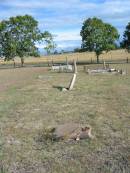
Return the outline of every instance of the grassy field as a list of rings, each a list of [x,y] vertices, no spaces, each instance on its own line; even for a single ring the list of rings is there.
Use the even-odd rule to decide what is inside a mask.
[[[76,62],[96,62],[96,58],[95,53],[86,52],[84,53],[74,53],[66,54],[56,55],[44,56],[35,58],[31,57],[25,58],[25,64],[39,64],[52,63],[53,60],[54,64],[56,62],[66,62],[66,57],[70,63],[71,62],[75,59],[78,61]],[[100,62],[107,61],[113,62],[114,61],[121,61],[126,62],[127,57],[128,58],[130,62],[130,54],[128,54],[125,50],[121,49],[122,50],[111,51],[107,53],[104,53],[100,55]],[[13,62],[12,61],[4,62],[4,60],[0,60],[0,66],[9,65],[13,64]],[[20,60],[21,59],[17,58],[14,60],[16,61],[16,65],[20,64]]]
[[[127,70],[127,75],[88,75],[83,72],[83,67],[78,65],[78,73],[76,83],[74,88],[72,91],[64,92],[63,93],[53,86],[65,86],[67,87],[72,76],[72,73],[58,73],[50,71],[46,68],[41,67],[29,68],[21,68],[0,70],[0,169],[0,173],[82,173],[130,173],[130,76],[130,64],[126,64],[122,65],[115,65],[111,67],[121,68]],[[84,124],[88,124],[92,126],[92,132],[95,137],[93,140],[85,139],[87,140],[69,142],[65,141],[56,142],[49,140],[45,140],[43,132],[45,128],[54,126],[66,122],[72,122]]]

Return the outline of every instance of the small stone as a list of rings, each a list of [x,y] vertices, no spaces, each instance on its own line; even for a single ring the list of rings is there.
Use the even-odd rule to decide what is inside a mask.
[[[41,75],[39,75],[38,78],[41,79],[44,77]]]
[[[64,123],[66,124],[57,125],[59,126],[55,127],[53,133],[52,131],[52,136],[54,136],[54,139],[58,140],[62,139],[65,140],[70,139],[78,141],[81,139],[85,139],[93,137],[92,136],[91,131],[91,127],[82,125],[81,124],[73,123]]]
[[[66,88],[62,88],[63,93],[64,92],[69,90]]]
[[[79,141],[81,139],[78,137],[77,136],[76,141]]]

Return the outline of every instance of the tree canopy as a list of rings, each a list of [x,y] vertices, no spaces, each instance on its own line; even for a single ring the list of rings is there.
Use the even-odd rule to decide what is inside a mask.
[[[104,23],[102,20],[95,17],[93,18],[88,18],[88,19],[84,21],[80,34],[82,38],[82,44],[81,48],[86,51],[94,51],[96,53],[97,59],[97,63],[99,63],[99,56],[102,52],[103,51],[108,51],[116,48],[116,44],[115,41],[118,40],[119,36],[118,32],[115,27],[114,27],[107,23]]]
[[[129,22],[126,27],[125,32],[124,30],[123,41],[121,43],[121,47],[125,48],[129,51],[127,52],[130,52],[130,22]]]
[[[38,49],[35,45],[36,42],[41,42],[45,38],[47,39],[48,35],[45,37],[45,33],[41,33],[38,27],[38,23],[32,16],[28,15],[26,15],[22,16],[10,17],[9,20],[4,20],[0,22],[0,56],[5,57],[5,61],[6,60],[14,59],[15,56],[17,56],[21,58],[21,63],[23,66],[24,60],[23,56],[38,56],[39,52],[38,53]],[[51,35],[49,32],[47,33]]]

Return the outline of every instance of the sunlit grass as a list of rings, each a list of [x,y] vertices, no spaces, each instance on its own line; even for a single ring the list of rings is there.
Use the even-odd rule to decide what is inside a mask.
[[[126,64],[122,65],[114,65],[113,67],[125,69],[127,70],[127,75],[88,75],[83,72],[83,67],[79,65],[78,70],[77,78],[73,91],[62,92],[52,86],[67,86],[72,76],[72,73],[56,73],[43,68],[27,68],[2,70],[0,76],[1,85],[0,104],[0,123],[1,133],[0,137],[2,144],[0,142],[0,158],[5,170],[9,172],[33,172],[37,173],[41,172],[66,173],[72,172],[77,173],[81,172],[98,173],[114,172],[122,173],[122,170],[127,173],[129,172],[129,159],[130,153],[129,149],[130,143],[129,131],[130,105],[130,80],[129,76],[130,72],[130,64]],[[63,141],[57,142],[47,141],[42,137],[43,129],[67,122],[73,122],[83,124],[88,124],[92,126],[92,132],[95,137],[93,140],[85,140],[77,142],[69,142]]]

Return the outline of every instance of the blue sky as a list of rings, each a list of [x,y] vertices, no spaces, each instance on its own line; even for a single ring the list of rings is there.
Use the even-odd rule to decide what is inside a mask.
[[[0,20],[7,19],[11,16],[22,15],[27,14],[31,15],[37,20],[38,20],[41,31],[47,30],[51,32],[51,33],[55,35],[55,41],[57,44],[58,48],[64,49],[69,48],[80,47],[81,41],[80,32],[82,25],[83,21],[89,17],[93,17],[95,16],[100,18],[105,22],[107,22],[111,24],[117,28],[121,36],[124,30],[126,25],[130,22],[130,0],[0,0]],[[41,49],[44,45],[40,45]]]

